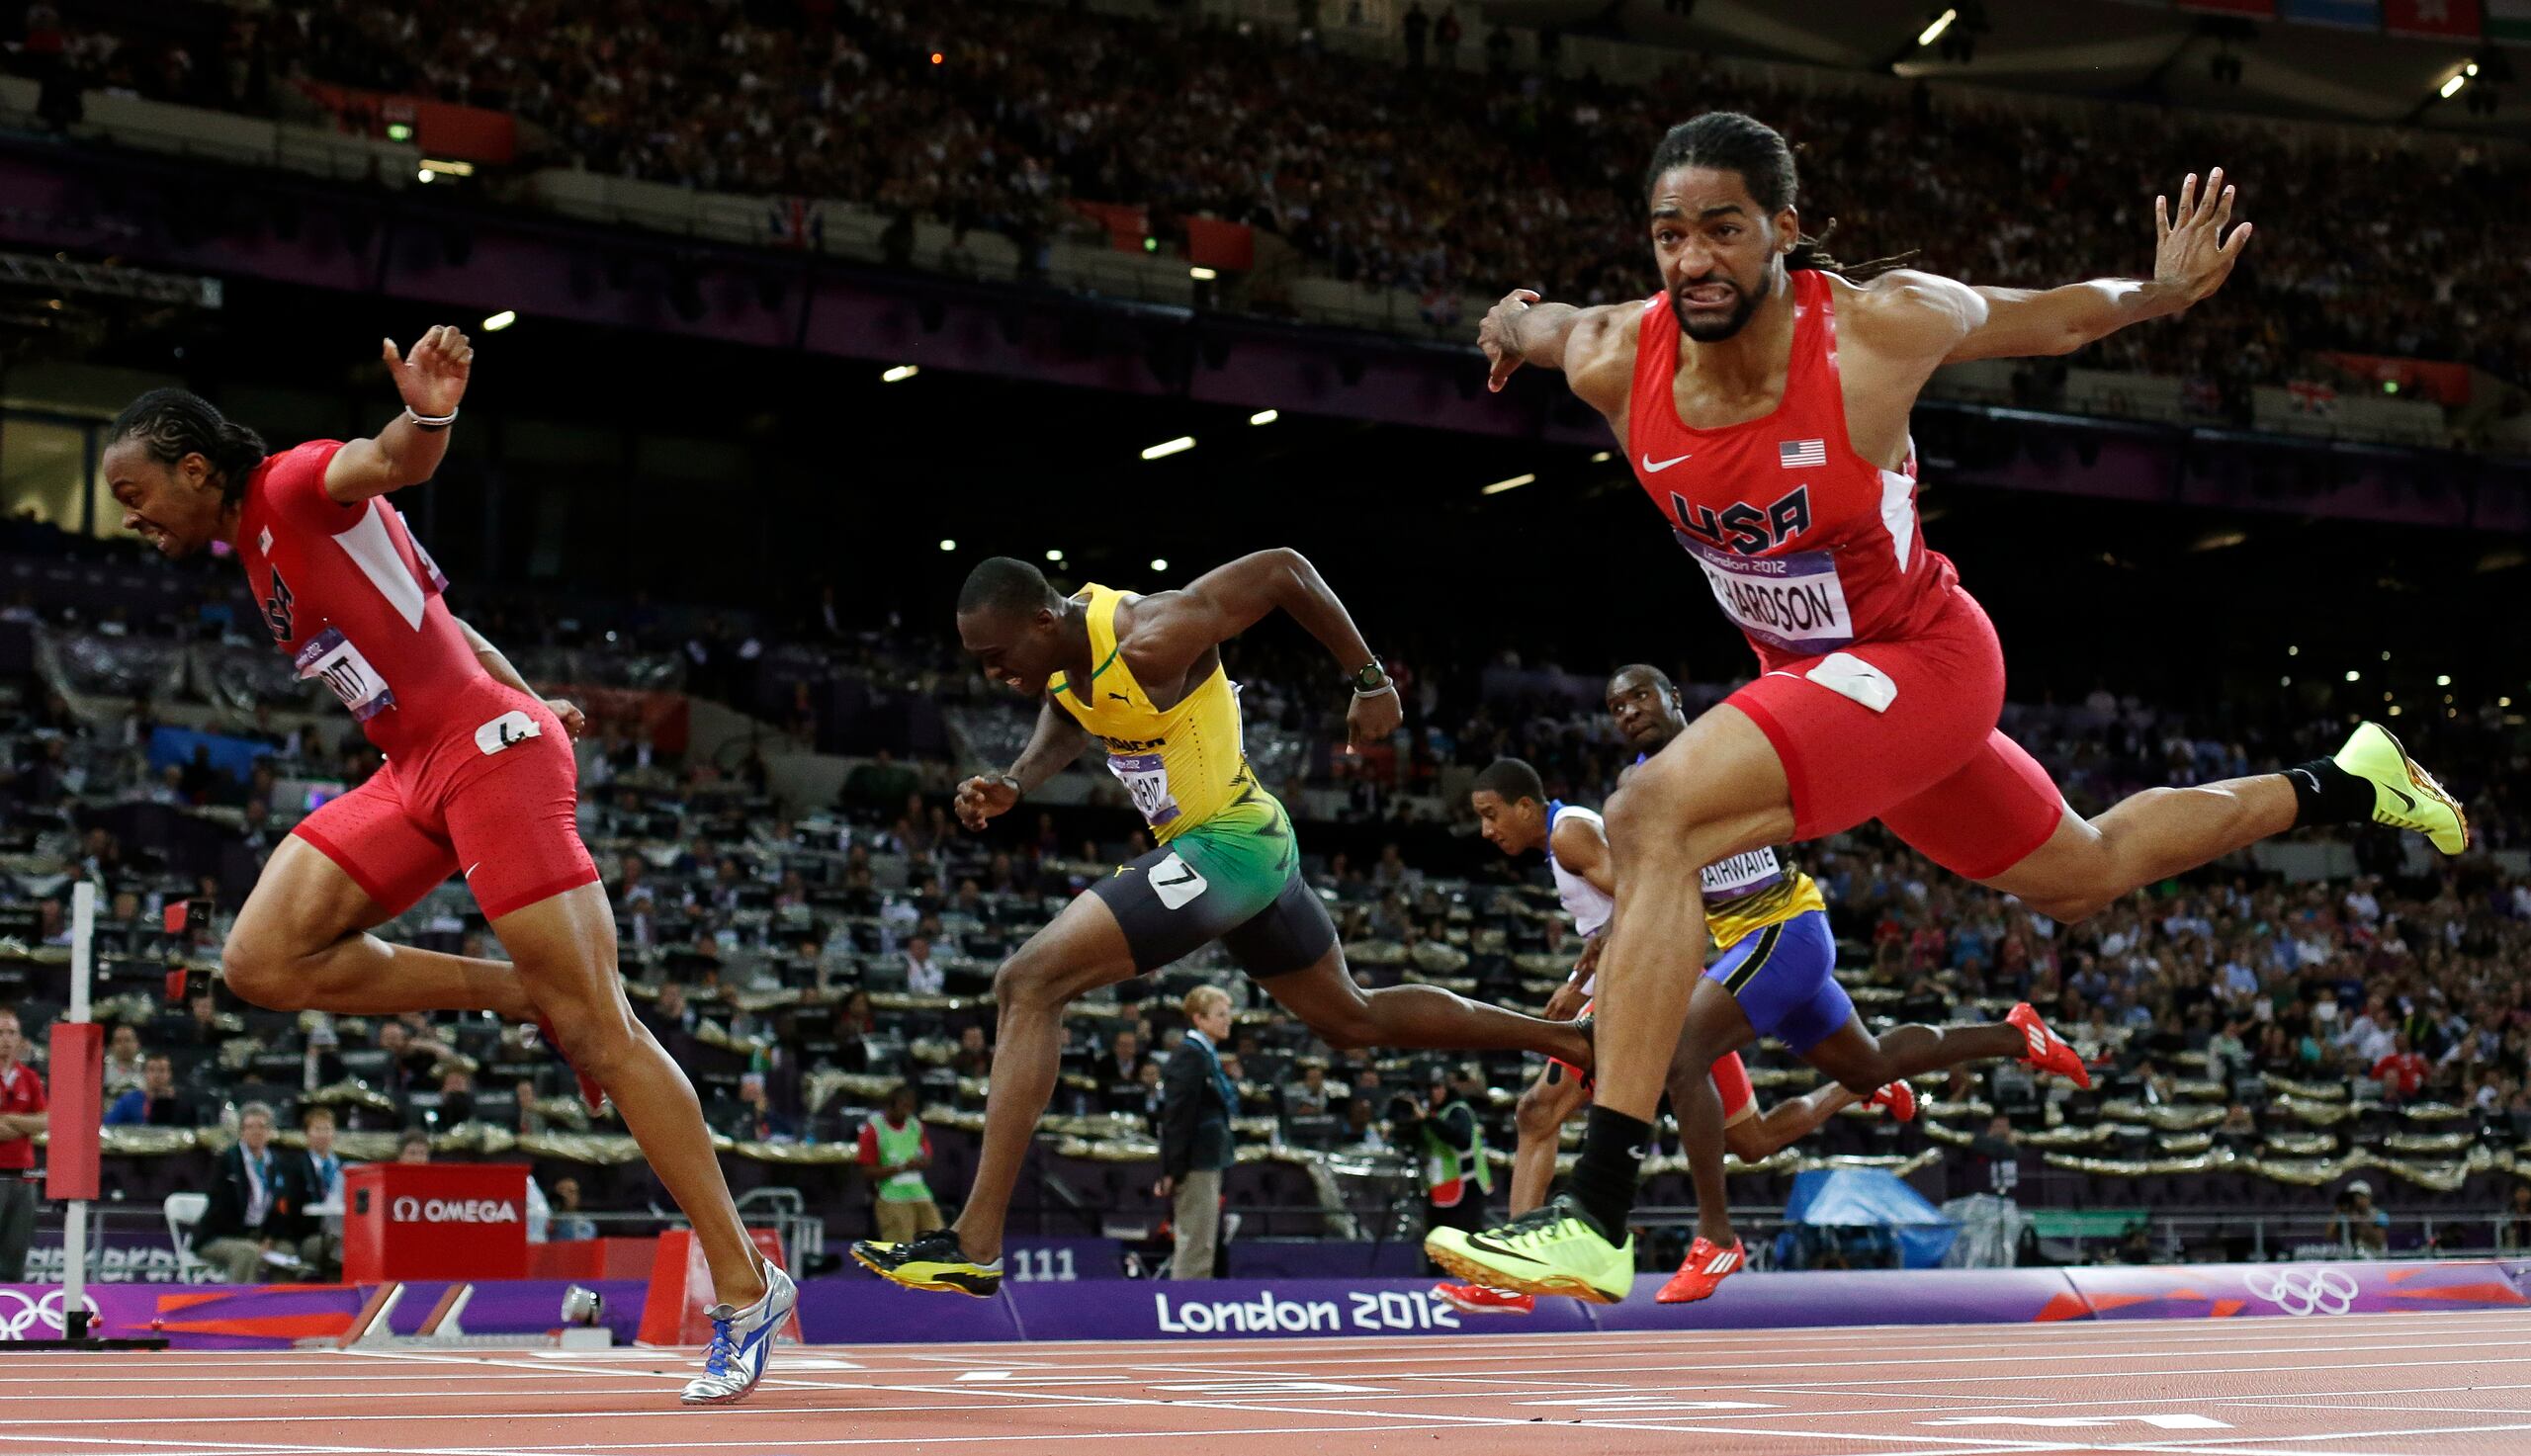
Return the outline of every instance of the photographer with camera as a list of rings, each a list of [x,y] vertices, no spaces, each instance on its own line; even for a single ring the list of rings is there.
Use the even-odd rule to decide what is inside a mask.
[[[1469,1099],[1484,1094],[1485,1083],[1480,1070],[1471,1063],[1458,1068],[1454,1076],[1437,1066],[1423,1100],[1400,1095],[1390,1102],[1390,1140],[1396,1148],[1416,1150],[1423,1161],[1428,1203],[1428,1230],[1446,1227],[1472,1232],[1488,1227],[1487,1199],[1493,1185],[1483,1127]]]

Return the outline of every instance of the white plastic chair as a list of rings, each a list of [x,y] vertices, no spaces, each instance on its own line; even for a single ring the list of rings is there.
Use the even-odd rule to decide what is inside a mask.
[[[193,1231],[206,1214],[209,1200],[207,1194],[195,1191],[170,1193],[164,1200],[163,1211],[176,1259],[178,1282],[188,1284],[216,1282],[217,1276],[211,1267],[193,1252]]]

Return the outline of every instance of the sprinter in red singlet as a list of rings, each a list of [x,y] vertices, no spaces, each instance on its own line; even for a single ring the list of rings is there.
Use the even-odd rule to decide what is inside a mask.
[[[1647,228],[1664,289],[1644,302],[1577,309],[1517,291],[1491,310],[1479,331],[1496,389],[1523,363],[1554,368],[1609,420],[1647,494],[1755,652],[1762,672],[1634,774],[1607,808],[1618,905],[1601,962],[1598,1098],[1569,1194],[1514,1224],[1468,1237],[1452,1267],[1506,1288],[1621,1298],[1632,1267],[1626,1221],[1664,1071],[1686,1024],[1691,1060],[1714,1058],[1751,1040],[1749,1021],[1721,985],[1698,975],[1707,942],[1698,872],[1726,856],[1780,841],[1818,838],[1876,818],[1937,863],[2063,921],[2087,916],[2126,893],[2301,824],[2375,821],[2424,833],[2447,855],[2469,842],[2462,807],[2378,725],[2364,724],[2335,757],[2209,787],[2145,791],[2088,821],[2067,809],[2045,770],[1997,728],[2006,677],[1993,627],[1920,532],[1908,412],[1929,376],[1946,362],[2069,353],[2122,327],[2179,313],[2220,288],[2250,238],[2220,169],[2157,202],[2154,276],[2029,291],[1975,286],[1906,269],[1853,283],[1800,232],[1793,157],[1780,134],[1743,115],[1715,112],[1673,128],[1657,148],[1646,185]],[[1947,1031],[1821,1047],[1840,1081],[1860,1094],[1933,1065]],[[2059,1061],[2059,1044],[2034,1020],[2022,1029],[2042,1066]],[[1712,1123],[1711,1109],[1683,1109],[1682,1122]]]
[[[237,553],[267,628],[303,677],[323,681],[389,761],[356,789],[321,806],[273,851],[222,951],[222,975],[235,992],[264,1007],[377,1014],[426,1010],[481,1010],[548,1025],[582,1076],[600,1085],[694,1227],[718,1295],[704,1373],[684,1388],[688,1405],[740,1400],[760,1380],[774,1335],[797,1300],[791,1280],[758,1256],[736,1212],[690,1082],[632,1013],[621,986],[611,906],[574,823],[576,708],[536,695],[502,654],[445,605],[446,582],[385,496],[435,474],[471,372],[471,345],[458,329],[437,327],[403,357],[388,341],[383,358],[407,407],[372,439],[309,442],[269,457],[260,438],[183,389],[146,392],[114,421],[102,465],[127,526],[171,558],[223,543]],[[505,963],[392,945],[368,933],[461,871],[510,961]]]

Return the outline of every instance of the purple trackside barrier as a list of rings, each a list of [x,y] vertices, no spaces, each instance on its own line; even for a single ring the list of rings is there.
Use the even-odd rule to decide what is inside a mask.
[[[2297,1317],[2519,1308],[2531,1302],[2502,1264],[2487,1260],[2445,1260],[2073,1268],[2063,1271],[2093,1317],[2105,1319],[2222,1318],[2255,1316]]]
[[[1032,1340],[1332,1336],[1490,1333],[1585,1332],[1593,1327],[1582,1306],[1570,1300],[1540,1300],[1534,1317],[1466,1317],[1432,1296],[1435,1279],[1406,1280],[1141,1281],[1004,1286],[1025,1337]]]
[[[173,1347],[197,1349],[287,1349],[298,1339],[335,1336],[348,1327],[366,1299],[367,1289],[350,1286],[266,1286],[121,1284],[90,1286],[84,1298],[96,1317],[90,1331],[101,1337],[166,1336]],[[9,1340],[60,1337],[63,1289],[57,1285],[0,1285],[0,1349]]]
[[[1667,1274],[1641,1274],[1629,1298],[1618,1305],[1590,1307],[1598,1328],[1605,1330],[1729,1329],[1863,1325],[1910,1325],[2022,1323],[2083,1315],[2063,1271],[2051,1269],[1934,1269],[1743,1273],[1732,1275],[1706,1300],[1685,1305],[1660,1305],[1653,1298]]]

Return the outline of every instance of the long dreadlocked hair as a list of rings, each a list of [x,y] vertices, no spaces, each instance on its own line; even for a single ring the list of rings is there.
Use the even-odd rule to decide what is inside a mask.
[[[204,455],[220,486],[224,500],[233,503],[241,498],[252,472],[269,453],[264,440],[250,428],[225,419],[217,408],[199,396],[180,388],[162,387],[145,392],[119,414],[110,428],[109,443],[129,438],[141,444],[152,459],[172,468],[188,454]]]
[[[1763,214],[1770,215],[1797,204],[1799,189],[1793,149],[1778,131],[1746,115],[1733,112],[1708,112],[1672,128],[1657,145],[1646,175],[1644,191],[1647,200],[1664,174],[1685,165],[1739,174]],[[1913,251],[1852,265],[1842,264],[1822,246],[1837,224],[1833,218],[1816,236],[1801,234],[1785,258],[1788,270],[1813,269],[1859,281],[1915,257]]]

